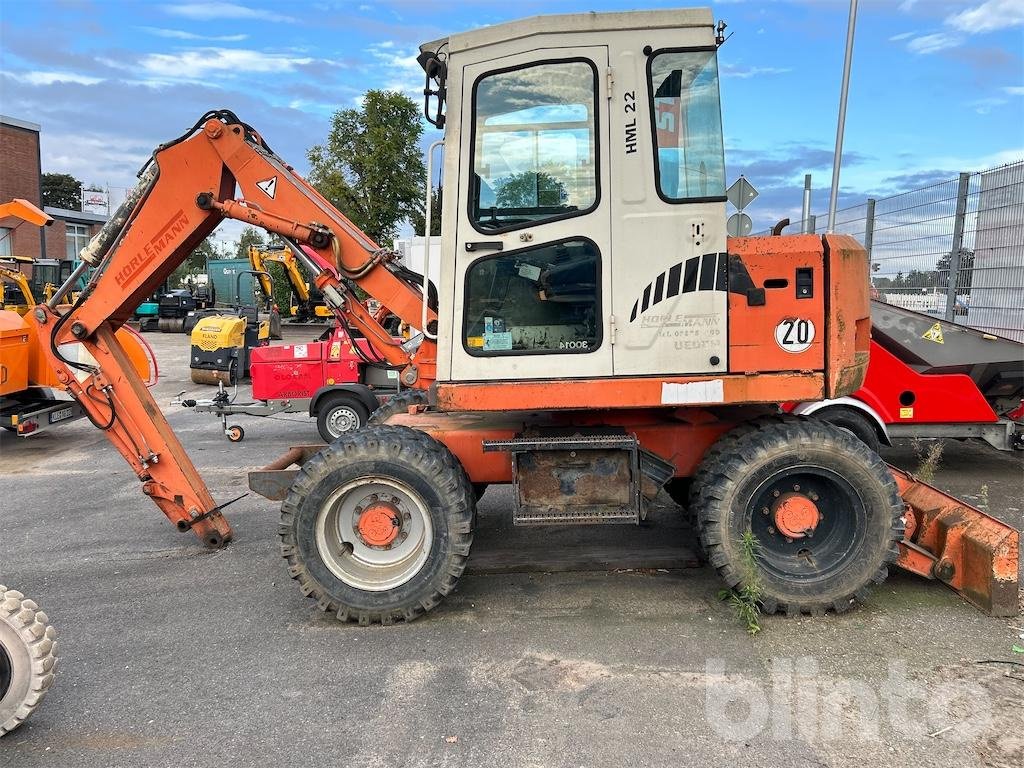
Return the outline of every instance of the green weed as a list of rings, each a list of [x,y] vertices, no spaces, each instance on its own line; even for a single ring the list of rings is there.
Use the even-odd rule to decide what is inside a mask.
[[[749,527],[740,538],[741,564],[743,571],[743,580],[737,588],[720,590],[719,598],[729,603],[737,617],[745,626],[749,634],[753,636],[761,631],[759,617],[761,613],[760,602],[763,591],[757,567],[757,552],[759,544]]]

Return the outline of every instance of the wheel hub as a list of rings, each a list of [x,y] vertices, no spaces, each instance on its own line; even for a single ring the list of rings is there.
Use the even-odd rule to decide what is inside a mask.
[[[399,535],[401,523],[401,516],[397,509],[391,505],[378,503],[370,506],[363,510],[358,518],[357,527],[358,534],[368,545],[378,547],[386,547],[392,544]]]
[[[429,509],[421,496],[406,484],[395,478],[370,476],[352,481],[340,487],[325,500],[316,521],[316,545],[325,565],[344,583],[355,588],[370,591],[390,590],[407,582],[422,568],[432,550],[433,534]]]
[[[330,431],[335,435],[339,436],[353,430],[358,427],[358,417],[353,409],[347,406],[342,406],[333,410],[328,417]]]
[[[810,498],[800,493],[794,492],[780,495],[773,505],[773,517],[776,529],[783,535],[791,539],[803,538],[812,535],[821,519],[820,512],[815,502]]]

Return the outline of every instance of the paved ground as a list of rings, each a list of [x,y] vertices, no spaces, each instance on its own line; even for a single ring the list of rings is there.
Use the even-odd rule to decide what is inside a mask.
[[[288,578],[278,551],[276,506],[251,495],[228,510],[237,540],[223,552],[207,553],[193,538],[177,533],[141,494],[133,475],[96,430],[84,421],[25,441],[0,433],[0,579],[42,602],[60,632],[60,675],[47,701],[29,724],[0,742],[1,766],[464,766],[886,766],[1024,765],[1024,677],[1007,676],[1014,667],[975,664],[982,659],[1010,659],[1024,620],[988,619],[941,586],[896,574],[877,592],[869,605],[840,617],[765,620],[763,633],[751,639],[716,597],[718,584],[711,570],[467,576],[446,604],[410,626],[348,627],[319,615]],[[316,427],[307,420],[244,419],[246,442],[231,446],[211,418],[167,405],[185,385],[185,337],[152,335],[165,377],[156,394],[218,500],[242,493],[247,469],[264,463],[292,443],[316,441]],[[961,495],[977,497],[986,484],[991,510],[1021,526],[1023,462],[977,445],[949,444],[936,483]],[[480,524],[484,530],[504,525],[511,504],[507,491],[491,488],[481,501]],[[909,468],[918,462],[911,448],[902,447],[886,457]]]

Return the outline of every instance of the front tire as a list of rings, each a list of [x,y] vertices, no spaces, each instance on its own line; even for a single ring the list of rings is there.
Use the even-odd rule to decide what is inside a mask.
[[[369,424],[385,424],[391,416],[398,414],[405,414],[412,405],[427,405],[427,394],[424,390],[408,389],[394,395],[370,414]]]
[[[475,511],[474,489],[461,465],[447,447],[423,433],[405,427],[373,426],[340,437],[305,463],[282,506],[281,526],[282,552],[303,593],[316,601],[319,608],[343,621],[390,624],[397,620],[411,621],[434,607],[453,590],[464,569],[472,541],[472,522]]]
[[[761,605],[766,613],[819,614],[829,610],[841,612],[866,599],[871,585],[883,582],[887,575],[887,565],[895,561],[904,529],[903,506],[891,474],[877,455],[849,433],[811,418],[775,417],[755,422],[723,436],[707,455],[694,481],[692,498],[703,548],[729,588],[743,585],[748,569],[740,540],[749,529],[757,542],[754,569],[761,591]]]
[[[852,434],[863,442],[871,451],[878,453],[880,446],[879,435],[875,425],[868,416],[854,408],[843,406],[829,406],[813,413],[813,417],[829,423]]]
[[[25,599],[23,595],[0,584],[0,737],[18,726],[38,707],[53,681],[57,655],[56,634],[47,617],[32,600]]]

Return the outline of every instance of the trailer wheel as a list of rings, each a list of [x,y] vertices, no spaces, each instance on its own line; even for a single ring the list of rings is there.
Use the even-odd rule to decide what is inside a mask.
[[[281,529],[282,553],[303,593],[315,600],[321,610],[335,614],[342,621],[389,624],[397,620],[411,621],[437,605],[455,586],[464,569],[472,541],[472,522],[475,510],[473,488],[463,468],[447,447],[425,434],[408,428],[376,425],[341,437],[305,463],[282,505]]]
[[[325,443],[331,443],[344,434],[355,431],[367,424],[369,417],[368,408],[353,395],[343,392],[338,392],[324,396],[317,406],[317,426],[319,434]]]
[[[875,453],[879,452],[880,440],[876,426],[870,417],[854,408],[842,406],[830,406],[812,413],[813,417],[820,419],[849,432],[859,439]]]
[[[744,583],[747,570],[740,539],[750,529],[756,540],[755,571],[761,591],[761,604],[764,612],[807,613],[841,612],[867,597],[870,586],[885,581],[888,564],[895,561],[904,529],[903,508],[893,477],[879,457],[849,433],[817,420],[795,417],[767,417],[725,434],[709,452],[695,478],[691,501],[699,522],[701,542],[711,562],[731,589]]]
[[[225,432],[230,442],[235,443],[241,442],[244,438],[245,432],[242,426],[238,425],[230,425]]]
[[[32,600],[25,599],[23,595],[0,584],[0,737],[16,728],[38,707],[53,681],[57,655],[56,634],[47,617]]]
[[[385,424],[391,416],[401,413],[405,414],[412,405],[427,405],[427,393],[422,390],[409,389],[395,394],[373,412],[370,417],[368,424]]]

